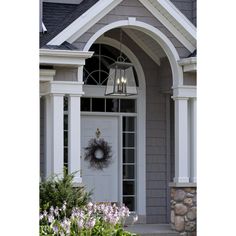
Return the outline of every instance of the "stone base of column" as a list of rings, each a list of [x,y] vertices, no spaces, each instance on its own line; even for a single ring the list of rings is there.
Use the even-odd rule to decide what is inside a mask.
[[[188,187],[171,186],[171,225],[172,229],[178,231],[180,236],[196,236],[196,209],[197,211],[196,203],[196,199],[197,195],[196,186]]]

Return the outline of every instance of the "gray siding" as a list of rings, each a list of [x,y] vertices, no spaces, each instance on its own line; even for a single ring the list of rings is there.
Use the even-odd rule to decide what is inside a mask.
[[[127,1],[123,1],[116,7],[93,26],[84,34],[72,44],[82,50],[87,42],[88,42],[89,38],[101,28],[105,26],[106,25],[119,20],[127,20],[127,17],[136,17],[137,20],[140,21],[150,24],[155,27],[159,29],[163,33],[170,39],[178,52],[180,57],[186,57],[188,56],[190,52],[171,34],[160,22],[137,0],[125,0]]]
[[[197,1],[195,0],[191,1],[193,2],[193,14],[192,12],[193,20],[192,21],[195,26],[197,25]]]

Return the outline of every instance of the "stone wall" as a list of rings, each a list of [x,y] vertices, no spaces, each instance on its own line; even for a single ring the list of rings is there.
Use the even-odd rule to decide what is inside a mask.
[[[196,187],[172,187],[171,190],[171,224],[172,228],[180,233],[180,236],[196,236],[196,196],[197,192],[196,191]]]

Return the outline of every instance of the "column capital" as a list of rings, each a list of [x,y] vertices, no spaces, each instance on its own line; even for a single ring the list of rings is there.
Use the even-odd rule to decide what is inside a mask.
[[[189,100],[189,97],[178,97],[172,96],[171,98],[174,100],[187,100],[185,101]]]
[[[52,81],[50,82],[40,83],[40,93],[41,95],[52,94],[66,94],[82,95],[85,93],[82,91],[83,83],[84,82],[72,81]]]
[[[46,82],[53,81],[54,77],[56,73],[56,70],[52,69],[40,69],[40,82]]]
[[[192,86],[182,85],[184,86],[180,86],[172,87],[173,91],[173,97],[183,97],[192,98],[196,97],[196,93],[197,89],[196,86]]]

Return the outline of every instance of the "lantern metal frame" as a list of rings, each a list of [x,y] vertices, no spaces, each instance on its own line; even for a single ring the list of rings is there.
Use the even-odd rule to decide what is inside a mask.
[[[135,80],[133,69],[133,64],[131,63],[125,62],[125,60],[122,56],[122,29],[120,29],[120,54],[115,62],[109,66],[109,73],[105,94],[107,96],[128,96],[137,95],[136,81]]]

